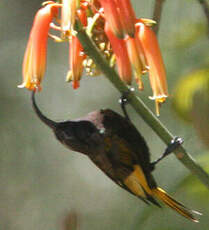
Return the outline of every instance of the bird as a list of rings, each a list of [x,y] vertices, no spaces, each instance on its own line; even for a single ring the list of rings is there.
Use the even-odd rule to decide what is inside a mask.
[[[35,91],[33,91],[31,96],[33,108],[36,114],[42,122],[52,129],[58,141],[59,141],[69,149],[83,154],[89,157],[92,162],[101,170],[114,182],[122,188],[139,198],[147,204],[153,204],[160,207],[162,202],[186,218],[194,222],[199,222],[193,214],[202,214],[184,206],[183,204],[177,201],[169,195],[161,188],[157,184],[152,174],[153,171],[158,160],[153,163],[150,162],[150,152],[147,144],[145,140],[127,116],[123,116],[110,109],[100,109],[89,113],[85,116],[78,119],[57,122],[48,118],[41,112],[36,103],[35,98]],[[168,154],[170,148],[167,148],[164,155]],[[171,145],[171,152],[173,149],[173,145]]]

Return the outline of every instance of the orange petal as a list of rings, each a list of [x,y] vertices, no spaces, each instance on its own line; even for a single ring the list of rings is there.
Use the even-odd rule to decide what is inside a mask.
[[[77,5],[77,0],[62,0],[61,20],[61,28],[63,32],[63,36],[69,35],[70,29],[72,29],[74,24],[75,20]]]
[[[110,42],[114,53],[116,57],[116,59],[119,75],[122,81],[126,82],[127,84],[131,84],[132,78],[132,74],[131,65],[129,60],[128,53],[126,48],[125,41],[116,37],[112,31],[109,25],[110,24],[106,22],[105,25],[105,32]]]
[[[137,80],[138,85],[140,90],[143,90],[143,84],[141,79],[142,71],[142,67],[143,69],[142,63],[140,59],[138,47],[137,47],[135,38],[130,37],[128,36],[125,40],[126,45],[127,47],[129,59],[134,70],[134,74]]]
[[[23,72],[23,83],[19,86],[20,88],[25,87],[31,90],[41,89],[40,84],[44,75],[46,66],[47,39],[48,37],[49,26],[52,20],[58,13],[59,4],[52,4],[52,2],[48,2],[50,3],[46,5],[38,11],[35,17],[29,38],[24,57],[22,70]]]
[[[153,95],[152,99],[156,100],[156,104],[158,113],[159,113],[159,105],[163,103],[168,95],[166,76],[166,73],[164,64],[162,56],[160,50],[156,35],[155,34],[150,27],[145,25],[142,23],[137,23],[136,28],[137,26],[137,34],[143,48],[149,68],[149,76],[151,87],[153,91]]]
[[[72,81],[73,85],[73,88],[76,89],[79,87],[79,82],[82,76],[83,70],[83,62],[86,57],[82,46],[78,38],[77,37],[72,35],[69,42],[69,60],[70,69],[68,72],[67,77],[67,81]],[[82,9],[78,9],[77,13],[82,24],[85,26],[87,25],[87,20],[86,11]]]
[[[119,38],[123,38],[124,36],[122,24],[121,22],[119,13],[117,4],[117,0],[100,0],[100,2],[104,10],[105,18],[105,19],[109,24],[109,26],[113,33]]]
[[[130,37],[134,37],[135,31],[135,24],[136,18],[134,10],[132,7],[131,2],[130,0],[116,0],[117,6],[119,10],[119,13],[120,19],[123,29],[124,34],[128,34]]]
[[[83,61],[85,58],[84,51],[83,53],[83,48],[80,42],[77,37],[73,36],[72,36],[70,40],[70,48],[69,52],[70,60],[70,69],[71,69],[67,76],[68,80],[69,81],[73,81],[73,89],[78,88],[79,84],[75,82],[79,82],[82,76],[83,70]]]

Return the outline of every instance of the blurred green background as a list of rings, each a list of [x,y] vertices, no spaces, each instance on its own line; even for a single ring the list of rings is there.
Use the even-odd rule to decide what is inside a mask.
[[[86,157],[78,153],[69,151],[56,140],[50,130],[39,121],[31,108],[30,93],[24,89],[18,89],[17,85],[22,82],[21,69],[23,55],[33,18],[42,1],[17,0],[19,1],[4,0],[0,1],[0,73],[1,77],[0,104],[0,143],[1,147],[0,162],[0,230],[68,230],[73,229],[90,230],[124,230],[128,229],[159,230],[194,229],[198,230],[208,229],[209,221],[209,194],[205,187],[172,155],[159,164],[154,174],[158,184],[187,206],[203,213],[198,224],[192,223],[178,215],[167,207],[160,209],[146,205],[138,199],[117,186],[110,180]],[[159,35],[159,39],[167,69],[169,89],[171,99],[162,107],[160,119],[174,135],[182,136],[185,140],[184,147],[205,167],[209,167],[209,153],[198,137],[192,125],[180,120],[172,108],[171,104],[172,96],[178,81],[183,76],[197,69],[205,67],[209,62],[208,24],[202,9],[197,0],[167,0],[164,7]],[[48,65],[42,92],[37,95],[37,101],[42,111],[49,117],[55,120],[70,119],[77,118],[91,111],[101,108],[110,108],[121,113],[118,103],[119,94],[108,81],[103,77],[90,78],[84,77],[78,90],[73,91],[70,84],[65,83],[65,78],[68,68],[68,61],[67,44],[59,44],[49,41],[48,54]],[[152,155],[152,159],[156,159],[163,151],[165,146],[152,130],[135,113],[132,108],[128,107],[131,118],[149,144]],[[135,0],[133,4],[139,17],[151,17],[153,9],[154,0],[139,1]],[[154,103],[147,98],[151,93],[147,78],[145,78],[146,91],[139,94],[147,105],[154,111]],[[73,219],[67,224],[66,218]]]

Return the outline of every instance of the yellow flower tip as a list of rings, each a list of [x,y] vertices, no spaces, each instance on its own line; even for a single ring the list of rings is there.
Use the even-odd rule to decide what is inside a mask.
[[[150,67],[146,65],[144,67],[143,65],[142,74],[145,74],[150,71]]]
[[[31,82],[29,83],[23,82],[22,84],[17,86],[19,88],[26,88],[31,91],[41,91],[42,89],[41,85],[39,84],[41,83],[35,83]]]
[[[145,90],[144,89],[144,85],[142,81],[141,82],[141,78],[140,80],[137,76],[135,79],[138,86],[138,89],[141,91]]]
[[[71,31],[69,30],[65,30],[61,32],[61,39],[62,41],[68,39],[70,37],[71,33]]]
[[[157,23],[157,22],[151,19],[144,18],[140,18],[139,21],[140,22],[144,23],[145,25],[150,27],[156,25]]]
[[[73,71],[69,70],[66,77],[66,82],[71,82],[73,79],[72,72]]]
[[[149,99],[152,100],[157,100],[160,104],[161,102],[161,104],[165,102],[165,101],[168,96],[169,95],[161,94],[163,95],[153,96],[149,96]]]
[[[55,35],[49,34],[47,35],[52,39],[53,39],[54,42],[60,43],[66,41],[61,38]]]
[[[45,6],[49,4],[54,4],[56,2],[50,1],[45,1],[40,5]]]
[[[23,83],[17,86],[19,88],[25,88],[25,83]]]
[[[154,100],[155,100],[156,114],[158,116],[160,116],[160,109],[161,105],[165,102],[167,97],[169,96],[166,95],[161,95],[157,96],[150,96],[149,99]]]
[[[149,72],[149,68],[146,67],[145,69],[142,69],[142,74],[145,74]]]

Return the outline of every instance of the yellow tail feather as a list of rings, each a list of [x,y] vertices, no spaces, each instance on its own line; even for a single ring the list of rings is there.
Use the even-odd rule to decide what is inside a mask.
[[[157,188],[153,188],[152,191],[154,196],[165,203],[167,205],[176,211],[181,215],[193,221],[194,222],[199,222],[193,215],[192,213],[195,213],[201,215],[201,213],[191,210],[187,208],[182,204],[178,202],[168,195],[165,191],[158,187]]]

